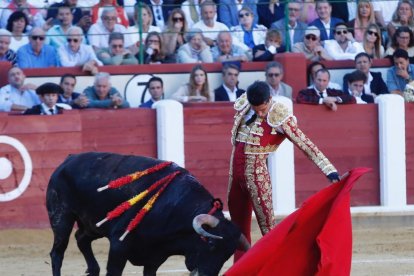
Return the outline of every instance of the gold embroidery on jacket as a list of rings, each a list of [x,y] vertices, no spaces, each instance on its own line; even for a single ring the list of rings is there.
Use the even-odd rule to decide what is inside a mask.
[[[282,124],[282,128],[288,138],[302,150],[308,157],[310,159],[320,168],[325,175],[328,175],[333,172],[337,172],[336,168],[332,164],[310,139],[298,128],[294,117],[290,117],[289,119]]]
[[[289,110],[284,104],[280,103],[274,103],[270,109],[267,116],[267,120],[268,124],[274,128],[279,126],[288,119],[292,115]]]

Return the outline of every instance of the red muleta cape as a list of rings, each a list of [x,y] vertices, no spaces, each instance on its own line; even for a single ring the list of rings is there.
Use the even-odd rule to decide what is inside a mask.
[[[300,208],[288,216],[271,231],[257,242],[246,254],[225,273],[226,276],[269,276],[273,275],[284,276],[304,276],[308,275],[327,276],[349,276],[351,271],[352,251],[352,227],[350,209],[350,192],[356,180],[371,169],[357,168],[350,171],[348,175],[339,182],[328,186],[306,200]]]

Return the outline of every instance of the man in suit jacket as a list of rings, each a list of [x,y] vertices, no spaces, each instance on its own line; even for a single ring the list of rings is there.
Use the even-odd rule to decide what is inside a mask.
[[[26,110],[24,113],[26,115],[52,115],[61,114],[63,109],[62,107],[56,105],[59,95],[63,93],[63,89],[58,85],[54,83],[44,83],[36,89],[36,92],[39,96],[42,102],[41,104],[35,105],[31,108]]]
[[[283,78],[283,67],[279,62],[274,61],[270,62],[266,65],[265,73],[266,75],[266,81],[270,88],[270,92],[272,97],[281,96],[288,97],[286,98],[292,99],[292,87],[286,84],[281,81]]]
[[[219,21],[229,27],[235,26],[239,25],[239,18],[238,14],[239,10],[237,6],[239,5],[242,7],[249,7],[252,11],[254,15],[253,27],[258,23],[258,18],[256,0],[220,0],[218,5],[219,9],[218,13]],[[240,4],[236,4],[236,2],[239,3]]]
[[[300,91],[296,99],[296,103],[311,104],[317,105],[320,104],[324,104],[334,111],[338,110],[337,109],[337,104],[352,104],[356,103],[356,99],[353,96],[343,92],[340,90],[332,89],[328,88],[330,77],[330,72],[326,69],[321,69],[316,72],[313,86],[309,88]]]
[[[383,94],[388,94],[389,92],[384,80],[383,80],[381,72],[374,72],[370,71],[372,64],[372,59],[367,53],[363,52],[358,54],[355,58],[355,65],[356,69],[364,73],[367,77],[364,86],[363,95],[373,95],[373,97]],[[346,74],[343,79],[343,91],[348,91],[348,80],[349,74]]]
[[[245,91],[237,87],[238,82],[238,78],[240,70],[238,66],[233,63],[228,63],[223,66],[222,74],[223,78],[223,83],[221,86],[214,90],[215,96],[215,101],[229,101],[233,102],[242,95]]]
[[[326,0],[317,0],[316,3],[316,11],[318,15],[318,18],[313,21],[308,25],[311,26],[316,26],[321,31],[321,35],[320,37],[321,41],[323,41],[329,39],[334,39],[334,31],[336,24],[343,22],[341,19],[334,17],[331,16],[332,11],[332,7],[330,3]],[[329,24],[329,30],[325,29],[325,25]]]
[[[286,20],[287,19],[283,18],[271,24],[271,29],[277,29],[281,34],[283,43],[282,46],[290,45],[290,49],[294,43],[302,42],[304,38],[307,25],[299,20],[300,14],[301,14],[302,4],[296,0],[293,1],[288,3],[288,22],[289,34],[290,35],[286,36]],[[293,33],[289,32],[293,29]]]

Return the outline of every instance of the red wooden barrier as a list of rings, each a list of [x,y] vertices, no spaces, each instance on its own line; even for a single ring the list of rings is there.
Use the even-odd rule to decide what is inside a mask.
[[[21,141],[30,153],[33,164],[33,175],[30,185],[22,195],[13,201],[0,202],[0,228],[25,227],[48,227],[48,222],[45,204],[45,194],[48,181],[53,171],[69,154],[87,151],[104,151],[156,157],[156,133],[155,110],[147,109],[131,109],[127,110],[79,110],[66,111],[64,115],[54,116],[30,116],[8,115],[0,112],[0,135],[8,135]],[[23,172],[23,162],[20,156],[14,148],[4,144],[0,144],[1,156],[6,156],[13,164],[14,171],[12,176],[4,180],[0,180],[0,193],[4,193],[15,189],[22,180]]]

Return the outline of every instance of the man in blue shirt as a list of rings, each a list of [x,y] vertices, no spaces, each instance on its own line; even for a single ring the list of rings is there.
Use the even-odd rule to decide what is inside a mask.
[[[393,58],[394,66],[387,70],[387,86],[389,91],[393,94],[397,94],[403,96],[403,92],[405,88],[406,84],[414,80],[414,65],[409,63],[409,57],[407,51],[402,49],[398,49],[393,53]]]
[[[147,87],[149,92],[152,98],[139,106],[141,108],[151,108],[154,103],[163,99],[164,92],[162,79],[158,77],[152,77],[148,82]]]
[[[31,30],[29,38],[29,43],[25,45],[21,46],[17,52],[17,63],[20,68],[41,68],[56,67],[61,66],[55,49],[51,46],[45,44],[45,38],[46,38],[44,30],[38,27],[36,27]]]

